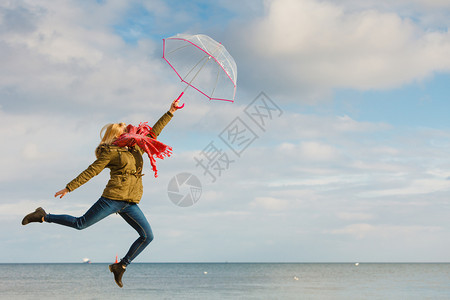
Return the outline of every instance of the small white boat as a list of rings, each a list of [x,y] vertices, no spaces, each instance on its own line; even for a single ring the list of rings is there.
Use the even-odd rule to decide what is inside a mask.
[[[84,258],[83,260],[83,264],[84,263],[90,264],[91,262],[92,261],[88,258]]]

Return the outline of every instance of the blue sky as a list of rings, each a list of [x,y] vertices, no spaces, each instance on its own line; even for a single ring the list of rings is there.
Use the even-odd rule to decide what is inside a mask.
[[[340,114],[347,114],[359,120],[365,120],[375,122],[386,122],[390,124],[398,126],[419,127],[427,127],[444,129],[448,129],[450,125],[449,122],[445,116],[449,105],[448,100],[450,77],[446,74],[440,74],[419,83],[411,83],[393,90],[375,91],[365,91],[345,90],[335,91],[333,102],[333,113]]]
[[[301,0],[239,1],[22,1],[0,3],[0,136],[4,143],[0,150],[0,216],[1,262],[80,262],[85,256],[96,262],[108,262],[125,253],[137,234],[120,217],[112,216],[82,232],[52,224],[34,224],[24,227],[19,223],[25,214],[41,205],[50,213],[83,214],[100,196],[108,178],[108,170],[61,200],[52,196],[89,165],[103,125],[111,122],[154,123],[183,88],[174,73],[162,58],[162,39],[179,33],[206,34],[223,43],[237,62],[238,86],[235,103],[211,102],[190,90],[183,99],[187,107],[178,111],[159,139],[175,148],[173,157],[157,163],[160,176],[156,179],[148,175],[144,177],[144,196],[140,205],[151,224],[156,238],[137,260],[143,262],[248,261],[339,262],[344,261],[403,262],[450,262],[450,225],[448,218],[450,127],[447,115],[449,108],[450,36],[448,32],[450,5],[444,1],[417,0],[373,1],[342,0],[338,1]],[[167,191],[169,181],[182,171],[197,175],[202,184],[202,196],[193,206],[184,208],[173,205]],[[195,160],[211,142],[234,161],[214,182],[197,166]],[[247,124],[258,137],[237,157],[219,137],[237,117]],[[245,114],[246,107],[263,91],[283,112],[269,119],[263,131]]]

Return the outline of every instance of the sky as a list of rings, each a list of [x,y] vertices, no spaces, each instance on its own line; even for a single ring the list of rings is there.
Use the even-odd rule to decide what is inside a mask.
[[[184,88],[175,73],[162,58],[162,39],[178,34],[205,34],[222,43],[237,63],[237,89],[235,102],[209,101],[191,88],[181,100],[186,106],[178,111],[158,139],[174,148],[172,157],[157,161],[159,177],[153,178],[149,162],[145,158],[144,194],[140,206],[151,224],[155,239],[135,262],[450,262],[450,222],[448,217],[450,184],[450,98],[450,2],[443,0],[345,0],[161,1],[81,1],[11,0],[0,3],[0,166],[0,263],[41,262],[81,262],[84,257],[96,262],[109,262],[124,255],[138,234],[115,214],[82,231],[53,224],[20,225],[23,216],[41,205],[48,213],[81,216],[100,196],[109,177],[108,169],[62,199],[52,197],[95,160],[94,151],[99,142],[100,129],[107,123],[117,122],[154,124]],[[182,207],[173,203],[168,192],[179,174],[189,174],[198,179],[201,193],[191,207]],[[207,154],[219,156],[222,170],[202,168],[199,161],[206,162]],[[230,135],[237,128],[246,128],[239,144]],[[189,195],[188,186],[182,185],[179,194]]]

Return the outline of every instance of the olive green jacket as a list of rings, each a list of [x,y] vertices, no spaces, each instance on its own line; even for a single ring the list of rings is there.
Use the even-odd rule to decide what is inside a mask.
[[[103,192],[102,196],[109,199],[136,203],[140,202],[143,192],[142,178],[143,160],[142,156],[144,152],[140,147],[136,146],[130,148],[126,147],[121,147],[113,145],[100,145],[98,151],[98,158],[85,170],[73,180],[65,187],[71,192],[82,185],[101,172],[105,168],[110,168],[110,179]],[[171,112],[167,112],[156,122],[151,130],[157,137],[173,116]]]

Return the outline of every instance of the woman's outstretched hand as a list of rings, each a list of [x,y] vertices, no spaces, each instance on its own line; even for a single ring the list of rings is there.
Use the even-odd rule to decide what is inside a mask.
[[[176,111],[182,107],[178,106],[179,100],[180,99],[177,99],[173,101],[171,105],[169,110],[172,114]]]
[[[61,190],[57,192],[56,192],[54,197],[60,196],[61,199],[63,197],[70,191],[66,188],[65,188]]]

